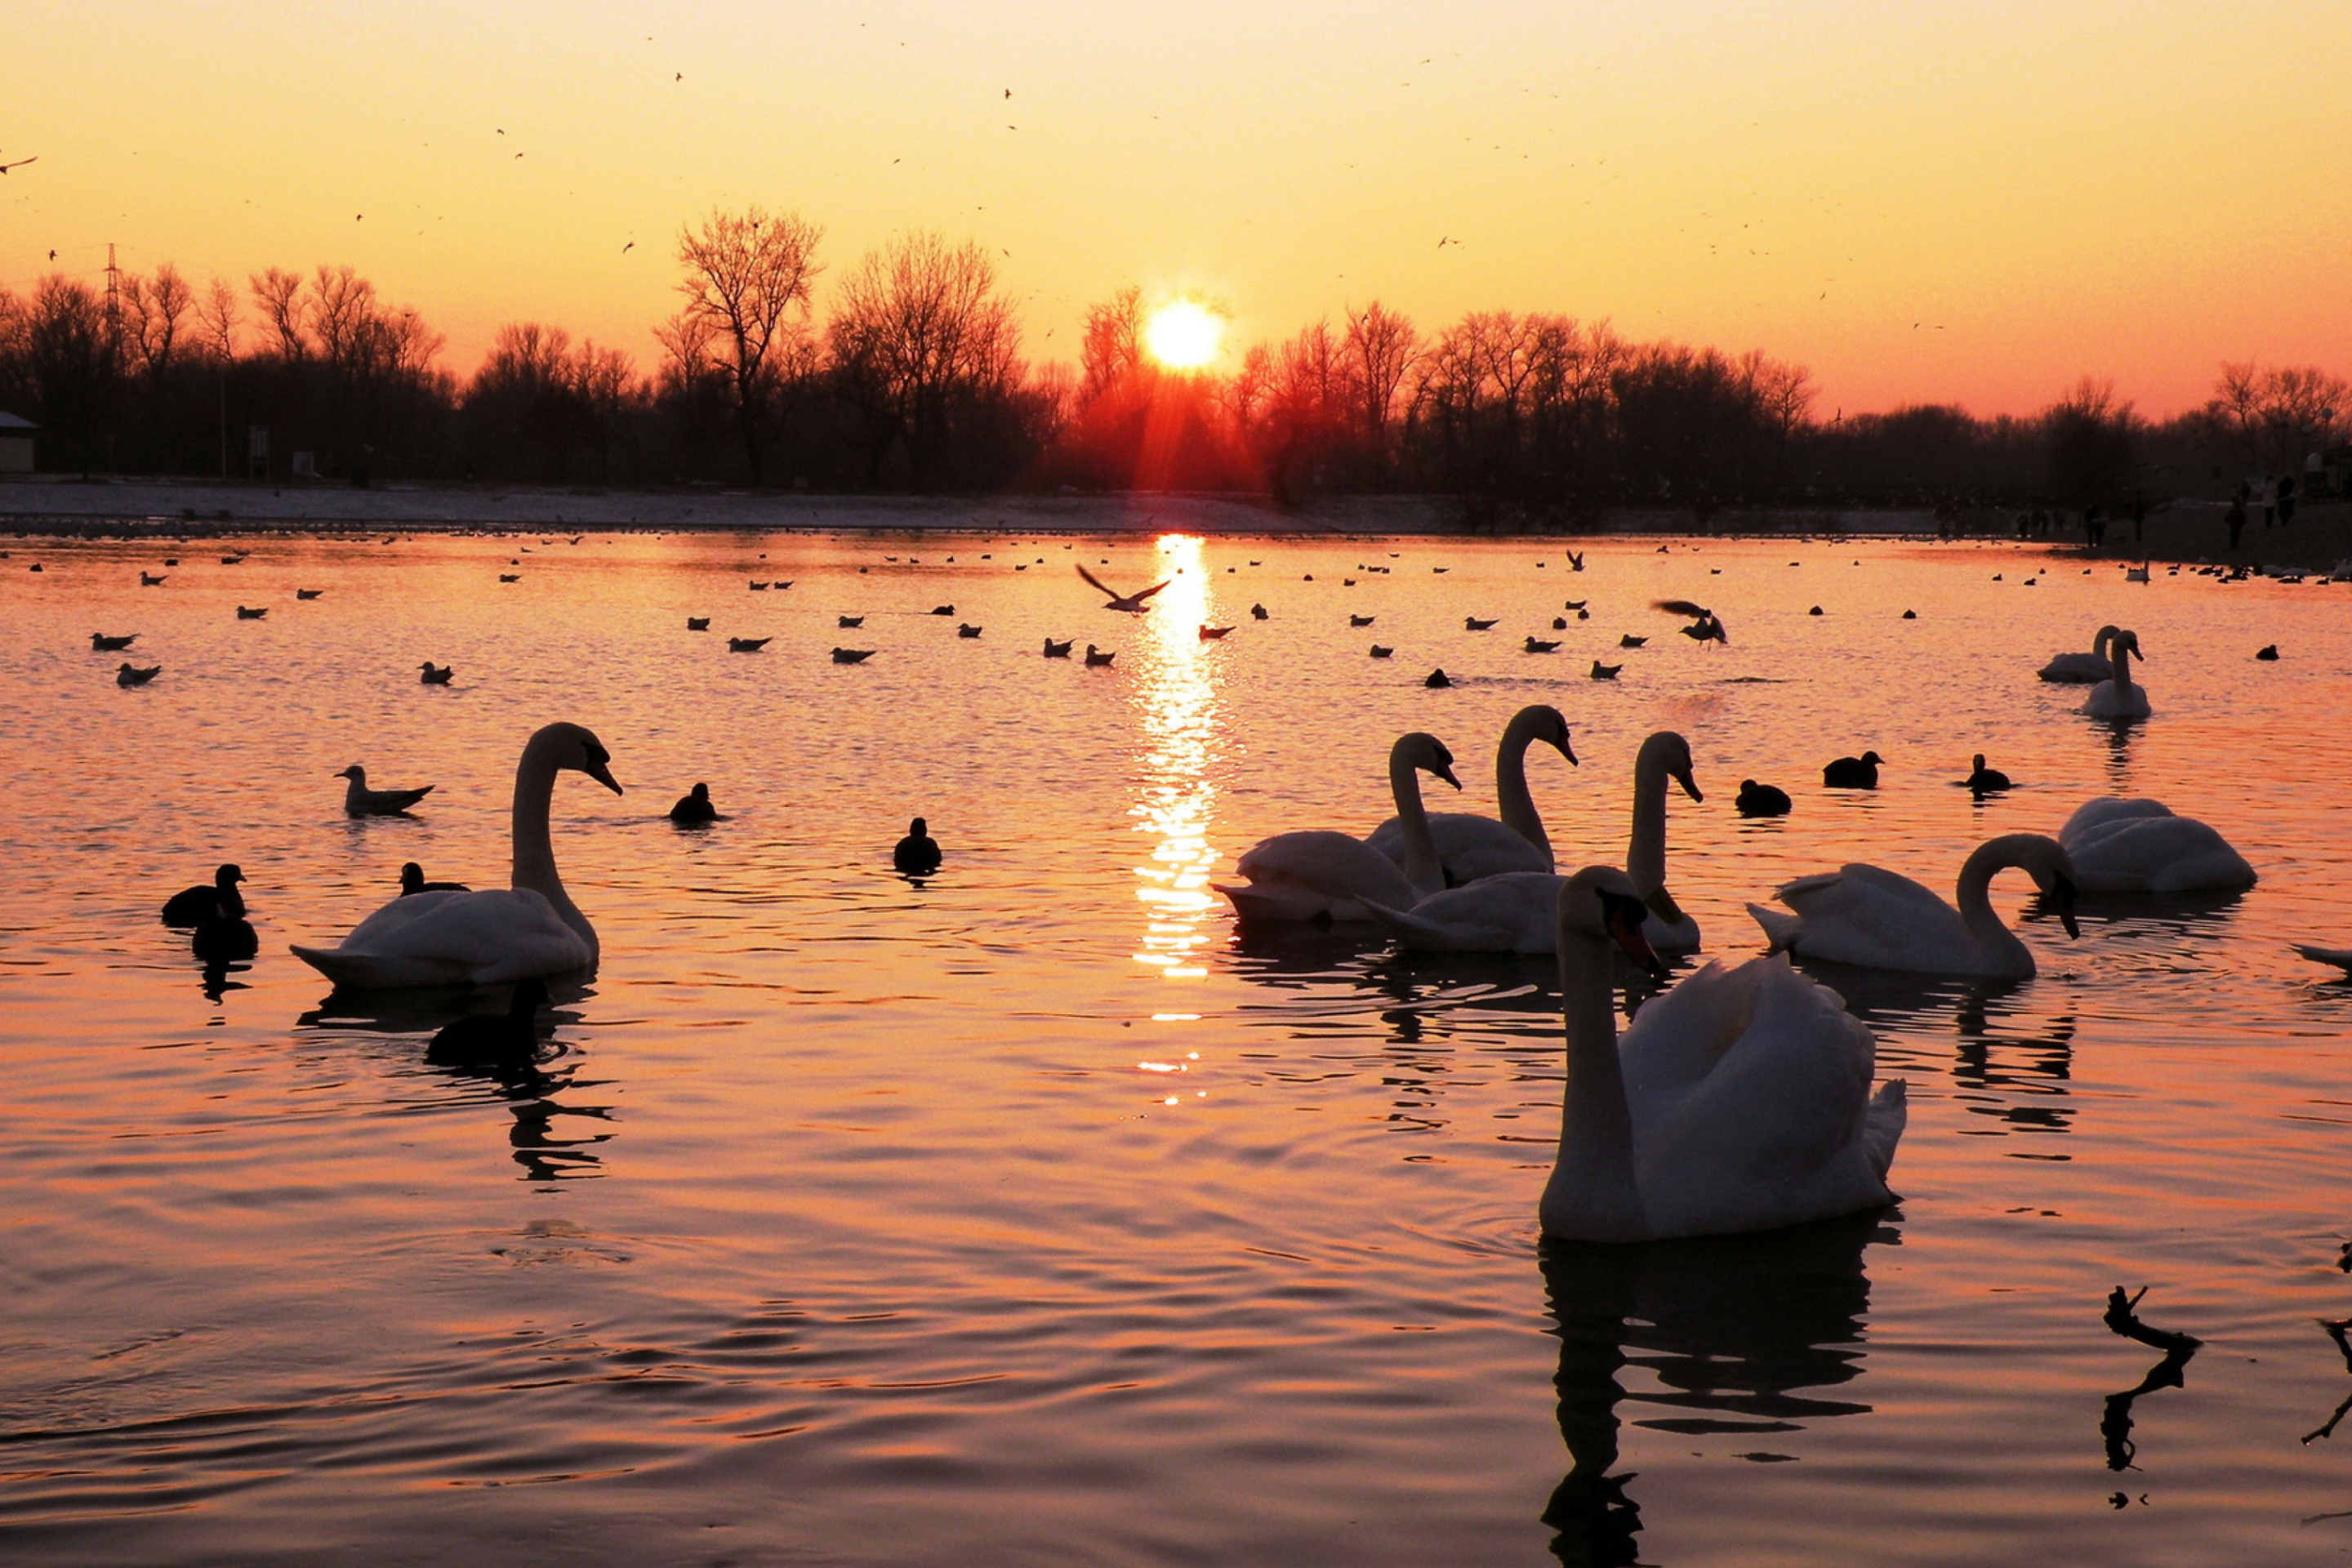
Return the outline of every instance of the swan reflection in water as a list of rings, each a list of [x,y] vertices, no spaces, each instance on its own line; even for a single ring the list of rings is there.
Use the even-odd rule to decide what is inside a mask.
[[[583,1078],[577,1047],[558,1040],[543,1040],[537,1057],[526,1061],[443,1064],[425,1061],[425,1045],[441,1026],[468,1014],[503,1010],[504,991],[334,992],[297,1021],[299,1028],[409,1037],[414,1047],[408,1077],[430,1075],[461,1092],[454,1103],[477,1102],[485,1091],[505,1104],[512,1117],[507,1141],[525,1182],[546,1183],[602,1175],[603,1158],[593,1150],[614,1137],[612,1105],[560,1101],[555,1096],[594,1090],[612,1081]],[[556,1027],[580,1022],[573,1006],[594,994],[576,982],[551,984],[552,1009],[542,1017]]]
[[[1843,1389],[1860,1376],[1869,1292],[1864,1257],[1871,1245],[1900,1245],[1892,1210],[1761,1233],[1619,1247],[1546,1241],[1540,1264],[1560,1347],[1556,1380],[1559,1426],[1571,1464],[1541,1516],[1555,1533],[1550,1549],[1563,1563],[1623,1568],[1639,1562],[1640,1506],[1628,1490],[1632,1474],[1618,1474],[1622,1405],[1653,1412],[1631,1419],[1640,1428],[1742,1443],[1749,1451],[1727,1456],[1764,1461],[1795,1457],[1765,1450],[1814,1422],[1870,1412],[1869,1404],[1805,1391]],[[1654,1386],[1627,1389],[1620,1373],[1631,1364]]]

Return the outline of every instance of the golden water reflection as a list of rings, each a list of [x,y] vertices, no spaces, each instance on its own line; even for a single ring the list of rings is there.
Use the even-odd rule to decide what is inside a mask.
[[[1209,576],[1201,538],[1170,533],[1157,539],[1152,580],[1170,583],[1139,622],[1139,678],[1129,690],[1140,719],[1142,749],[1131,816],[1151,843],[1150,861],[1138,867],[1138,897],[1148,915],[1136,961],[1157,968],[1169,979],[1193,979],[1206,973],[1200,961],[1217,900],[1208,883],[1217,855],[1211,843],[1217,788],[1210,774],[1221,753],[1218,668],[1220,643],[1201,639],[1199,628],[1213,622]]]

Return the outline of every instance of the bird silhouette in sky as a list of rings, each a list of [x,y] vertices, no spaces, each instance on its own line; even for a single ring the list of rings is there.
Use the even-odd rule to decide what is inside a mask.
[[[1076,570],[1088,584],[1109,596],[1105,608],[1133,614],[1142,614],[1148,607],[1147,601],[1168,586],[1172,579],[1165,581],[1131,595],[1122,595],[1097,579],[1082,564],[1077,564]]]
[[[634,240],[625,244],[623,248],[623,254],[626,254],[630,250],[634,248]]]
[[[4,174],[12,169],[21,167],[37,161],[37,155],[9,163],[0,163],[0,174]]]

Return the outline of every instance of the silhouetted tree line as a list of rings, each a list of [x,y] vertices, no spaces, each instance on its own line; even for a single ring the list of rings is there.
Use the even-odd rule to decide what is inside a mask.
[[[1473,312],[1431,334],[1377,301],[1244,353],[1230,374],[1171,371],[1147,353],[1148,310],[1139,289],[1123,289],[1087,311],[1077,366],[1031,363],[988,251],[919,232],[893,238],[850,267],[816,315],[822,229],[793,214],[714,212],[679,235],[680,310],[656,331],[662,354],[649,376],[625,355],[541,322],[509,323],[469,380],[439,369],[442,338],[348,268],[265,271],[199,292],[168,265],[101,289],[56,274],[22,297],[0,290],[0,407],[38,422],[43,467],[63,470],[247,475],[248,427],[268,426],[268,475],[283,479],[299,451],[328,479],[418,478],[637,485],[713,483],[840,490],[1192,489],[1267,493],[1283,504],[1334,494],[1450,493],[1496,522],[1568,521],[1608,504],[1665,504],[1707,513],[1735,504],[2126,506],[2253,473],[2284,472],[2347,438],[2352,386],[2317,369],[2226,365],[2206,407],[2160,425],[2144,420],[2107,385],[2087,380],[2034,417],[1981,419],[1946,405],[1821,420],[1808,372],[1764,355],[1624,339],[1605,324],[1546,313]]]

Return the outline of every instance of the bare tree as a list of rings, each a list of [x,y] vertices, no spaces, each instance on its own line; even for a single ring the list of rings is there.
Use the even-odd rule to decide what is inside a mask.
[[[698,228],[682,229],[677,258],[688,275],[677,287],[688,301],[663,340],[693,350],[701,363],[725,372],[747,466],[755,483],[762,479],[762,417],[774,390],[782,348],[804,332],[813,283],[822,269],[814,259],[823,229],[793,214],[771,215],[755,205],[737,214],[714,209]]]
[[[1408,319],[1374,301],[1360,310],[1349,310],[1344,341],[1347,372],[1367,448],[1367,456],[1376,482],[1386,477],[1390,458],[1390,431],[1397,417],[1399,399],[1423,351],[1420,334]]]
[[[274,268],[249,276],[249,288],[268,323],[276,335],[278,354],[291,363],[307,359],[308,350],[304,333],[305,303],[302,299],[303,279],[296,273]]]
[[[1144,316],[1140,288],[1129,285],[1114,293],[1109,300],[1089,306],[1086,313],[1081,350],[1082,384],[1081,395],[1085,402],[1095,402],[1132,378],[1144,363],[1143,339]]]
[[[215,278],[205,300],[196,305],[195,310],[205,353],[224,366],[235,360],[239,313],[236,294],[226,279]]]
[[[159,384],[169,373],[184,322],[193,303],[193,291],[171,263],[161,264],[152,279],[142,279],[135,273],[123,275],[120,293],[130,345],[152,385]]]
[[[940,236],[927,231],[900,236],[866,256],[844,282],[830,326],[831,358],[844,393],[866,417],[869,430],[867,479],[878,483],[882,462],[893,441],[904,441],[918,481],[929,481],[953,424],[982,402],[1008,395],[1020,380],[1018,330],[1010,304],[994,295],[995,272],[988,253],[973,241],[951,248]]]

